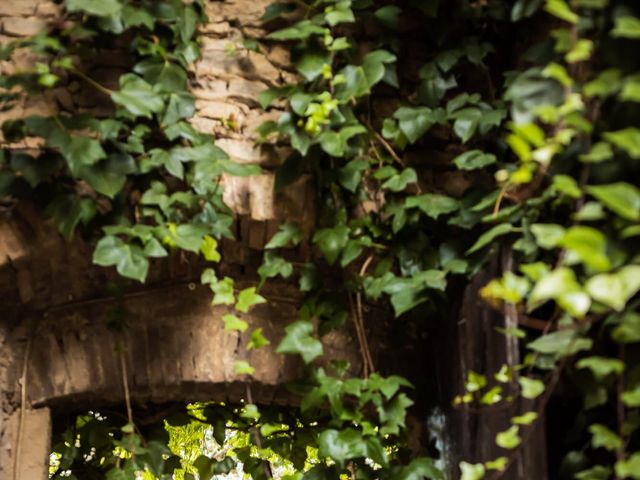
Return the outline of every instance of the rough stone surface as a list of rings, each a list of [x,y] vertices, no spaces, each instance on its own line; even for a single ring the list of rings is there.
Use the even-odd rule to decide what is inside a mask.
[[[6,435],[0,439],[0,478],[4,479],[37,480],[44,480],[48,478],[48,469],[51,435],[51,417],[49,408],[26,409],[22,422],[20,452],[16,473],[14,469],[17,452],[16,446],[20,428],[20,410],[16,410],[8,419]]]

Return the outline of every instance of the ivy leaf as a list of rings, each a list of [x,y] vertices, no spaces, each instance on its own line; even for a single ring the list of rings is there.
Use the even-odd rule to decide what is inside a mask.
[[[237,375],[251,375],[255,372],[255,368],[250,365],[247,361],[236,361],[234,365],[234,373]]]
[[[568,229],[564,236],[559,240],[558,245],[565,248],[570,255],[593,269],[600,271],[608,270],[610,267],[610,262],[606,252],[606,238],[600,231],[590,227],[582,226],[575,226]]]
[[[154,90],[152,86],[141,78],[133,74],[125,74],[120,77],[120,91],[113,92],[111,96],[114,102],[122,107],[135,116],[140,116],[150,118],[152,114],[160,112],[164,107],[164,103],[160,95]]]
[[[477,108],[465,108],[454,112],[450,117],[455,120],[453,128],[457,136],[465,143],[474,135],[477,130],[483,115],[482,111]]]
[[[633,312],[627,312],[622,315],[621,323],[612,331],[612,336],[613,340],[619,343],[631,343],[640,342],[640,314]]]
[[[539,353],[555,355],[559,357],[571,355],[577,353],[578,351],[590,349],[593,343],[591,339],[585,338],[581,338],[578,333],[572,330],[563,330],[544,335],[529,343],[528,348]]]
[[[309,20],[303,20],[290,27],[271,33],[267,36],[268,39],[284,41],[285,40],[304,40],[313,35],[324,35],[329,32],[328,29],[316,25]]]
[[[344,77],[344,81],[337,86],[336,91],[336,98],[341,101],[344,102],[348,101],[353,98],[359,98],[369,94],[371,90],[366,74],[362,66],[348,65],[339,72]]]
[[[399,192],[404,190],[408,184],[415,183],[417,182],[417,175],[414,169],[410,168],[406,168],[399,174],[394,175],[388,179],[382,184],[382,188],[386,188],[394,192]]]
[[[520,416],[516,416],[512,417],[511,422],[517,425],[531,425],[539,416],[537,412],[530,411]]]
[[[319,282],[317,269],[314,264],[309,263],[305,263],[300,269],[299,289],[303,292],[308,292],[316,288]]]
[[[612,183],[612,184],[593,186],[588,186],[587,191],[607,207],[622,217],[629,220],[636,221],[640,220],[640,189],[633,185],[625,182]]]
[[[342,251],[346,246],[349,238],[349,228],[345,225],[336,225],[335,227],[317,230],[313,238],[313,242],[320,250],[329,264],[329,265],[333,265],[340,255]]]
[[[293,270],[292,264],[279,255],[278,255],[273,252],[266,252],[262,264],[259,268],[257,273],[263,281],[268,278],[272,278],[279,275],[284,278],[288,278],[292,274]]]
[[[640,384],[632,390],[627,391],[623,392],[621,397],[623,402],[627,407],[634,408],[640,407]]]
[[[103,17],[107,17],[115,15],[120,12],[122,6],[118,0],[65,0],[66,8],[71,12],[76,12],[78,11],[85,12],[92,15]]]
[[[524,18],[528,18],[538,11],[538,9],[542,6],[543,0],[517,0],[511,8],[511,22],[518,22]]]
[[[226,314],[222,316],[225,327],[224,327],[226,331],[238,331],[243,332],[247,330],[249,326],[247,322],[232,314]]]
[[[519,425],[512,425],[510,428],[503,432],[499,432],[496,436],[496,444],[500,447],[506,449],[514,449],[521,443],[521,439],[518,434],[519,432]]]
[[[401,131],[406,136],[410,143],[414,143],[435,124],[443,122],[442,114],[426,107],[408,108],[410,107],[400,107],[394,114],[394,118],[398,120],[398,124]]]
[[[394,5],[388,5],[378,9],[374,13],[374,17],[381,23],[386,27],[390,29],[397,29],[399,25],[399,21],[402,10],[398,6]]]
[[[268,5],[264,13],[260,19],[264,22],[268,22],[277,18],[285,14],[295,11],[296,7],[295,3],[273,3]]]
[[[102,266],[115,266],[119,274],[125,277],[134,279],[143,282],[146,278],[149,266],[149,262],[145,256],[142,248],[135,245],[126,244],[118,237],[107,235],[100,240],[96,246],[93,256],[93,263]]]
[[[272,249],[286,247],[290,244],[294,246],[298,245],[303,238],[303,234],[298,224],[289,222],[287,223],[281,224],[279,230],[265,246],[264,249]]]
[[[478,464],[472,464],[462,461],[464,462],[460,462],[459,466],[461,473],[460,480],[480,480],[484,478],[485,472],[486,470],[484,465],[480,463]]]
[[[456,157],[453,161],[458,168],[462,170],[473,170],[480,169],[497,162],[495,155],[485,153],[480,150],[470,150]]]
[[[526,377],[519,377],[518,382],[522,390],[522,396],[527,399],[535,399],[544,392],[545,386],[543,382],[537,379],[533,379]]]
[[[314,329],[313,325],[309,322],[301,320],[288,325],[285,330],[286,334],[277,349],[277,353],[294,354],[301,355],[305,363],[310,363],[316,358],[322,355],[323,349],[321,342],[312,336]]]
[[[588,368],[593,374],[595,378],[599,381],[612,374],[621,374],[624,370],[625,366],[623,362],[617,359],[608,358],[597,356],[592,356],[579,360],[576,365],[579,369]]]
[[[214,297],[212,301],[212,305],[217,305],[221,304],[226,305],[231,305],[235,303],[234,286],[234,280],[228,277],[226,277],[220,281],[216,280],[215,282],[210,284],[210,288],[214,293]]]
[[[296,61],[296,67],[299,73],[309,82],[313,81],[321,75],[326,65],[330,65],[331,61],[328,52],[321,50],[310,49],[312,50],[306,50],[302,56]]]
[[[444,195],[436,194],[424,194],[424,195],[407,198],[406,203],[407,208],[412,208],[417,207],[424,213],[435,220],[441,215],[451,213],[459,209],[459,202],[455,199]]]
[[[352,160],[339,170],[338,174],[339,181],[342,186],[351,192],[355,193],[362,179],[362,172],[366,170],[369,166],[369,162],[363,159],[356,158]]]
[[[178,16],[176,24],[182,43],[188,43],[196,32],[198,20],[198,16],[196,11],[190,4],[182,5],[181,14]]]
[[[572,24],[577,24],[579,20],[579,16],[571,10],[568,4],[563,0],[546,0],[545,10],[554,16],[558,18]]]
[[[238,296],[238,300],[235,307],[239,311],[244,313],[248,313],[249,309],[255,305],[260,304],[266,303],[266,299],[257,293],[256,292],[256,287],[249,287],[239,292]]]
[[[396,396],[385,406],[378,407],[378,409],[380,420],[383,425],[381,432],[382,435],[390,434],[397,435],[400,433],[401,428],[405,427],[406,409],[415,403],[403,393]]]
[[[628,301],[640,288],[640,266],[634,265],[624,267],[617,272],[606,274],[600,274],[593,277],[588,280],[585,287],[588,293],[596,300],[618,311],[622,311]]]
[[[513,230],[513,225],[506,223],[502,223],[492,228],[480,236],[471,248],[467,250],[466,254],[470,254],[475,252],[483,248],[488,245],[492,242],[497,238],[512,232]]]
[[[574,477],[577,480],[609,480],[611,477],[612,471],[610,468],[598,465],[586,470],[584,470],[575,474]]]
[[[611,32],[611,35],[614,37],[634,39],[640,38],[640,19],[632,16],[620,16],[615,19],[615,24],[614,28]]]
[[[329,457],[339,465],[343,467],[346,461],[350,459],[361,457],[366,455],[365,446],[361,435],[357,430],[349,429],[341,431],[330,429],[323,431],[318,438],[319,456],[324,457]]]
[[[562,226],[555,224],[533,224],[530,228],[531,232],[534,236],[537,244],[544,249],[554,249],[565,235],[566,231]]]
[[[178,93],[186,90],[187,80],[187,75],[185,70],[178,65],[167,61],[160,61],[153,59],[147,59],[135,65],[134,71],[142,76],[146,82],[157,87],[155,88],[167,93]]]
[[[218,245],[217,240],[209,235],[204,235],[202,243],[200,246],[200,251],[204,256],[207,261],[218,262],[221,260],[221,256],[217,249]]]
[[[101,159],[106,158],[106,154],[98,140],[82,136],[69,136],[68,141],[63,144],[60,149],[73,175],[79,175],[83,167],[94,165]]]
[[[325,13],[324,17],[327,23],[332,27],[341,23],[351,23],[355,21],[355,19],[352,9],[342,6],[340,2],[338,2],[333,9]]]
[[[589,425],[589,431],[592,435],[591,444],[593,448],[604,448],[610,451],[614,451],[623,447],[623,443],[619,436],[603,425],[598,424]]]
[[[611,132],[607,132],[603,134],[605,139],[626,152],[632,159],[640,159],[640,129],[633,127],[629,127],[622,130]]]
[[[249,350],[256,348],[260,348],[271,343],[269,340],[265,338],[262,332],[262,328],[256,328],[251,334],[249,342],[247,345],[246,349]]]

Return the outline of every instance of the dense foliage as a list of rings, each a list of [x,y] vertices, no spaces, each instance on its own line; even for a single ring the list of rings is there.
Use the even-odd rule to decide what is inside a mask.
[[[300,411],[218,405],[197,406],[154,436],[125,419],[119,424],[93,416],[80,418],[57,450],[61,458],[52,478],[134,478],[138,471],[150,478],[171,478],[176,467],[185,478],[206,478],[232,470],[237,460],[254,479],[271,478],[278,463],[286,479],[443,479],[433,459],[412,456],[405,444],[405,416],[412,403],[406,379],[377,375],[369,351],[363,301],[390,303],[401,328],[429,328],[424,318],[447,311],[452,282],[463,282],[477,273],[500,245],[508,246],[515,267],[487,284],[481,294],[496,310],[515,312],[522,325],[543,324],[543,330],[513,328],[502,333],[520,340],[524,361],[488,375],[469,371],[465,391],[451,401],[461,408],[489,408],[518,400],[505,387],[519,384],[519,396],[536,402],[535,410],[521,412],[495,440],[504,456],[460,464],[461,479],[499,478],[512,462],[560,381],[579,408],[562,452],[562,477],[583,480],[639,478],[640,314],[635,296],[640,288],[640,191],[638,187],[640,75],[634,50],[640,38],[640,7],[632,0],[463,0],[449,1],[299,0],[271,4],[262,20],[274,31],[265,39],[247,39],[246,46],[260,50],[260,42],[287,42],[300,82],[262,93],[262,108],[285,101],[290,111],[258,129],[263,142],[288,142],[295,151],[280,167],[275,187],[282,188],[305,172],[313,173],[318,191],[318,223],[312,237],[318,256],[302,267],[286,260],[286,250],[304,239],[299,225],[285,223],[265,248],[260,285],[237,292],[232,278],[218,278],[214,268],[205,270],[201,280],[212,287],[214,304],[234,305],[238,314],[223,317],[227,329],[243,331],[250,327],[241,315],[263,301],[258,288],[272,277],[297,278],[305,298],[298,321],[288,326],[279,353],[301,355],[309,375],[297,386],[303,396]],[[231,235],[232,216],[221,200],[220,175],[254,175],[260,169],[234,164],[209,136],[196,132],[187,122],[195,107],[188,89],[188,65],[198,59],[197,25],[204,20],[201,2],[98,0],[65,0],[66,20],[46,34],[4,48],[4,56],[25,45],[40,56],[34,70],[4,77],[2,101],[8,106],[20,96],[63,86],[78,77],[114,102],[114,115],[63,114],[6,121],[2,128],[7,143],[42,138],[37,158],[9,146],[2,151],[1,187],[3,196],[39,200],[67,237],[77,233],[98,239],[93,262],[115,267],[123,276],[144,282],[150,258],[166,256],[169,249],[186,250],[219,262],[218,239]],[[323,352],[318,336],[344,325],[349,317],[356,325],[364,368],[362,378],[347,377],[348,366],[336,361],[330,371],[314,365]],[[131,49],[131,71],[118,77],[118,88],[107,88],[84,73],[95,48],[107,42]],[[184,433],[188,427],[224,445],[230,430],[246,433],[223,456],[191,458],[169,439]],[[269,341],[255,328],[249,347],[260,348]],[[251,375],[253,366],[239,362],[237,373]],[[398,103],[387,118],[382,104]],[[322,277],[341,279],[337,285],[317,280]],[[435,182],[425,173],[437,170]]]

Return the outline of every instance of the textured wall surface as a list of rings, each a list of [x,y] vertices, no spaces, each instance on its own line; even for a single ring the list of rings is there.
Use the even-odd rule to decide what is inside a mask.
[[[270,300],[243,317],[254,327],[260,327],[272,344],[257,351],[246,349],[250,333],[225,332],[220,318],[228,309],[210,306],[211,292],[198,285],[202,264],[196,259],[176,256],[153,263],[146,286],[132,285],[120,302],[104,288],[119,279],[113,270],[91,266],[91,246],[78,239],[66,243],[34,209],[26,205],[0,215],[0,299],[4,308],[0,322],[0,479],[10,479],[16,451],[22,375],[26,364],[26,406],[43,410],[26,410],[21,445],[33,444],[34,449],[21,448],[27,470],[19,470],[18,479],[39,480],[44,477],[31,468],[44,465],[39,450],[48,450],[49,415],[41,416],[47,407],[75,410],[123,403],[125,376],[134,401],[159,402],[206,400],[238,401],[246,396],[246,385],[252,385],[254,399],[262,403],[290,403],[294,401],[281,385],[299,374],[301,363],[274,353],[285,325],[296,319],[296,293],[286,285],[269,286],[261,293]],[[191,120],[196,128],[215,137],[218,145],[236,162],[262,165],[263,175],[249,178],[224,177],[225,200],[237,215],[234,240],[222,242],[223,265],[217,267],[219,274],[234,277],[239,288],[254,284],[261,250],[283,219],[299,221],[308,230],[314,222],[314,195],[308,177],[303,176],[279,194],[273,193],[274,171],[288,153],[285,148],[256,146],[255,128],[267,119],[276,119],[279,111],[263,112],[256,99],[260,91],[292,79],[287,71],[288,51],[281,47],[264,47],[262,55],[242,48],[243,39],[264,37],[259,20],[269,0],[207,2],[208,24],[202,28],[202,58],[192,69],[191,89],[196,98],[196,116]],[[0,121],[30,115],[49,115],[56,112],[83,110],[108,113],[109,101],[87,84],[70,78],[65,87],[31,97],[11,111],[0,113]],[[47,0],[0,0],[0,44],[39,33],[60,16],[59,6]],[[89,74],[111,88],[126,62],[118,50],[104,50],[99,56],[101,64],[92,66]],[[329,334],[323,339],[328,358],[347,358],[358,369],[357,346],[348,334]],[[0,63],[0,72],[13,72],[33,66],[34,58],[28,51],[18,49],[10,62]],[[252,378],[233,374],[235,360],[248,360],[257,370]],[[122,329],[108,328],[113,313],[123,309],[127,311]],[[31,441],[35,424],[41,425],[43,446]],[[39,144],[28,139],[14,148],[33,149]],[[307,256],[306,246],[291,254],[300,260]],[[123,348],[124,369],[117,348]]]

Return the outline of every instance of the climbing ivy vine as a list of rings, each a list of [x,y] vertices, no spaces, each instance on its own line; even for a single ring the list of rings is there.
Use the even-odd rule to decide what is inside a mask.
[[[172,478],[178,468],[183,478],[207,478],[232,471],[238,461],[253,479],[445,479],[435,460],[417,455],[407,447],[406,414],[413,401],[407,379],[379,374],[368,346],[365,302],[390,306],[397,318],[394,329],[428,329],[428,317],[445,316],[460,285],[477,274],[498,250],[509,253],[513,267],[481,288],[481,295],[493,309],[515,318],[518,326],[501,332],[519,343],[523,360],[494,372],[468,372],[465,386],[451,402],[457,409],[491,409],[526,399],[532,407],[511,418],[511,426],[494,438],[503,456],[459,463],[461,480],[501,478],[531,434],[559,384],[578,408],[567,427],[572,433],[562,445],[561,477],[585,480],[640,478],[640,374],[639,249],[640,67],[634,53],[640,38],[640,7],[632,0],[412,0],[302,0],[270,4],[261,19],[272,33],[249,44],[285,43],[300,81],[261,93],[261,107],[287,106],[287,113],[258,127],[261,142],[285,142],[294,150],[277,171],[276,188],[280,189],[309,172],[317,187],[317,223],[311,235],[315,256],[305,265],[291,263],[286,252],[306,238],[301,226],[286,222],[266,246],[258,285],[237,292],[232,278],[218,278],[215,267],[204,270],[201,281],[211,287],[214,304],[232,305],[237,313],[224,316],[225,329],[242,332],[251,327],[241,316],[266,299],[259,294],[264,283],[276,277],[295,280],[304,296],[299,320],[287,326],[278,353],[299,355],[308,368],[297,388],[302,397],[299,411],[256,407],[251,401],[240,407],[213,404],[193,406],[185,415],[169,419],[157,438],[137,427],[131,417],[117,424],[83,416],[61,444],[59,466],[52,478],[77,477],[90,468],[96,478]],[[1,77],[2,101],[7,108],[22,95],[38,95],[76,79],[113,104],[113,113],[101,116],[71,112],[6,121],[2,129],[7,146],[1,153],[0,187],[7,198],[38,200],[67,237],[77,234],[96,239],[95,264],[115,267],[122,276],[144,282],[151,258],[166,256],[171,248],[201,254],[208,262],[219,262],[218,240],[231,236],[232,215],[221,199],[220,175],[253,175],[260,169],[232,162],[211,137],[195,131],[187,121],[194,113],[194,98],[188,93],[189,65],[198,59],[197,27],[204,19],[201,2],[161,1],[65,0],[65,21],[48,33],[3,47],[3,59],[17,48],[28,47],[39,56],[34,70]],[[318,368],[316,360],[324,355],[320,336],[354,323],[363,364],[361,376],[353,377],[345,361]],[[99,82],[89,74],[93,53],[104,44],[130,49],[131,66],[113,85]],[[169,440],[192,428],[223,446],[231,430],[245,433],[224,456],[191,457]],[[254,328],[248,348],[260,348],[270,341]],[[37,157],[18,147],[39,137]],[[235,372],[251,376],[254,366],[239,361]]]

